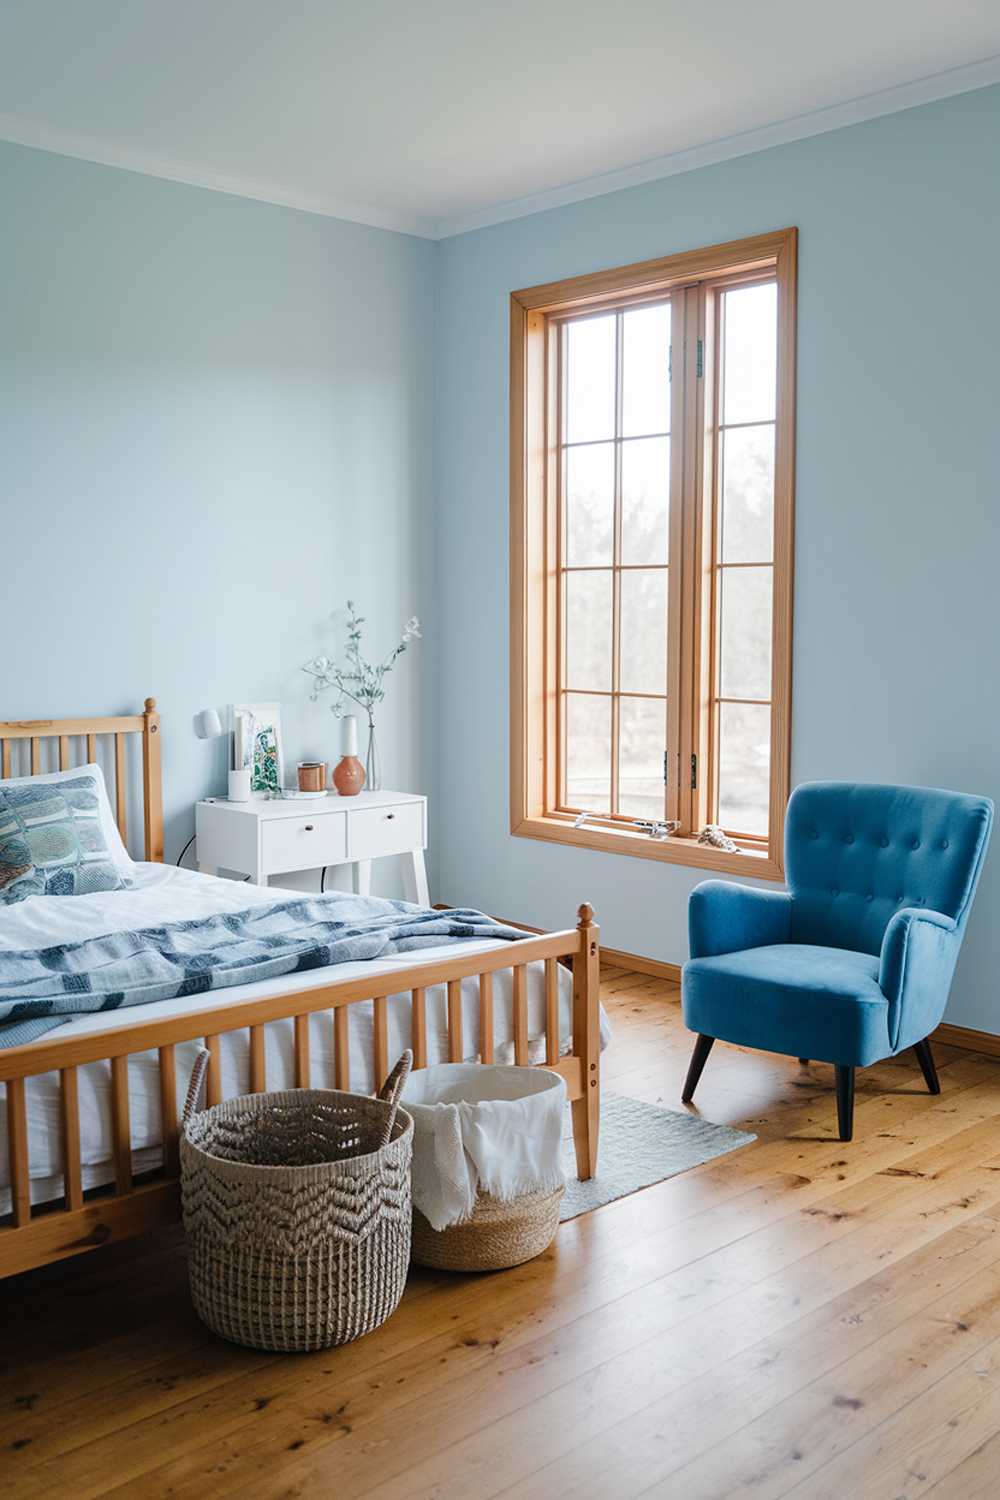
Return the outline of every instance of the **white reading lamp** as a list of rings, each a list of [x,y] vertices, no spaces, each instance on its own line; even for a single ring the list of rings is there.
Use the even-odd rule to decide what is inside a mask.
[[[235,716],[249,721],[248,731],[243,738],[243,764],[237,767],[231,762],[228,772],[228,800],[235,802],[245,802],[250,800],[251,790],[251,770],[250,759],[252,755],[253,737],[255,726],[251,715],[241,713]],[[215,708],[205,708],[194,715],[194,730],[198,739],[212,739],[221,737],[228,732],[224,729],[221,717]],[[230,761],[235,761],[235,733],[233,733]]]

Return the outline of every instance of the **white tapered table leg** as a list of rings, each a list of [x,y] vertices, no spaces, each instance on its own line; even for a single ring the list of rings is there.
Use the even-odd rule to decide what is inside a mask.
[[[424,907],[429,906],[429,893],[423,849],[416,849],[403,856],[404,899]]]
[[[371,879],[371,860],[359,860],[352,863],[352,888],[354,893],[365,896],[370,895]]]

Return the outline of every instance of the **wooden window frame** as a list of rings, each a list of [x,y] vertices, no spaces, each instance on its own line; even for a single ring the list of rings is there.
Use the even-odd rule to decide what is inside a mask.
[[[765,879],[782,880],[784,820],[789,787],[792,635],[797,230],[788,229],[517,291],[510,298],[510,822],[512,834]],[[695,361],[699,340],[706,359],[698,385],[701,403],[678,403],[677,392],[687,381],[673,383],[671,425],[672,492],[685,498],[671,509],[671,573],[668,608],[678,648],[669,666],[668,698],[676,707],[670,714],[668,809],[692,833],[660,840],[595,815],[581,828],[556,807],[557,700],[555,671],[562,645],[556,596],[559,546],[557,435],[559,428],[557,365],[559,328],[567,315],[659,299],[671,293],[674,358]],[[682,755],[697,754],[699,767],[715,772],[713,691],[715,637],[716,401],[704,393],[715,390],[713,319],[717,296],[729,285],[760,278],[777,284],[777,377],[775,435],[770,793],[768,837],[741,839],[738,853],[698,844],[693,829],[703,826],[714,793],[707,774],[699,774],[697,789],[682,772]],[[677,340],[677,311],[682,304],[684,337]]]

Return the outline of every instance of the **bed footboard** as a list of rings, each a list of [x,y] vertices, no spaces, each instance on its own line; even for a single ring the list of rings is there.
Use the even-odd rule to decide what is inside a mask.
[[[596,1169],[600,1105],[599,932],[591,906],[583,904],[574,929],[529,938],[504,948],[332,983],[295,994],[273,996],[69,1038],[52,1037],[0,1052],[0,1083],[5,1083],[12,1211],[0,1225],[0,1277],[73,1256],[177,1220],[180,1213],[176,1071],[176,1045],[202,1039],[210,1052],[207,1087],[209,1105],[220,1099],[220,1037],[233,1031],[249,1030],[250,1086],[253,1093],[267,1090],[264,1029],[270,1021],[293,1019],[295,1085],[350,1088],[347,1006],[363,1002],[373,1003],[373,1072],[378,1080],[388,1074],[388,996],[409,990],[414,1066],[427,1066],[426,989],[433,985],[446,985],[449,1058],[464,1058],[461,980],[478,977],[482,1063],[493,1062],[493,975],[499,970],[513,970],[511,1035],[516,1063],[529,1063],[527,965],[541,961],[545,967],[545,1065],[563,1075],[571,1105],[578,1176],[588,1178]],[[61,1134],[64,1198],[53,1203],[31,1206],[26,1079],[56,1070],[60,1073]],[[88,1063],[110,1061],[114,1185],[83,1193],[77,1069]],[[134,1182],[129,1109],[128,1057],[154,1049],[158,1051],[163,1137],[163,1167]],[[316,1079],[310,1058],[309,1016],[332,1011],[333,1078]],[[558,963],[573,964],[572,1050],[560,1056]]]

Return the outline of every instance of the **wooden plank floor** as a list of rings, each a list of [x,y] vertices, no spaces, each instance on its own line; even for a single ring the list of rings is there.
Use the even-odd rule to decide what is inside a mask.
[[[936,1049],[943,1093],[931,1098],[908,1057],[859,1073],[854,1143],[836,1141],[832,1068],[716,1046],[697,1099],[704,1116],[757,1131],[755,1144],[563,1226],[552,1251],[527,1266],[492,1277],[453,1278],[414,1271],[401,1309],[379,1333],[336,1352],[274,1358],[216,1341],[191,1314],[179,1234],[118,1248],[0,1284],[0,1491],[7,1500],[44,1496],[268,1500],[315,1496],[484,1500],[488,1497],[675,1497],[679,1500],[794,1497],[798,1500],[993,1500],[1000,1492],[1000,1062],[944,1046]],[[603,988],[616,1033],[604,1063],[607,1087],[676,1109],[690,1047],[671,984],[607,968]]]

